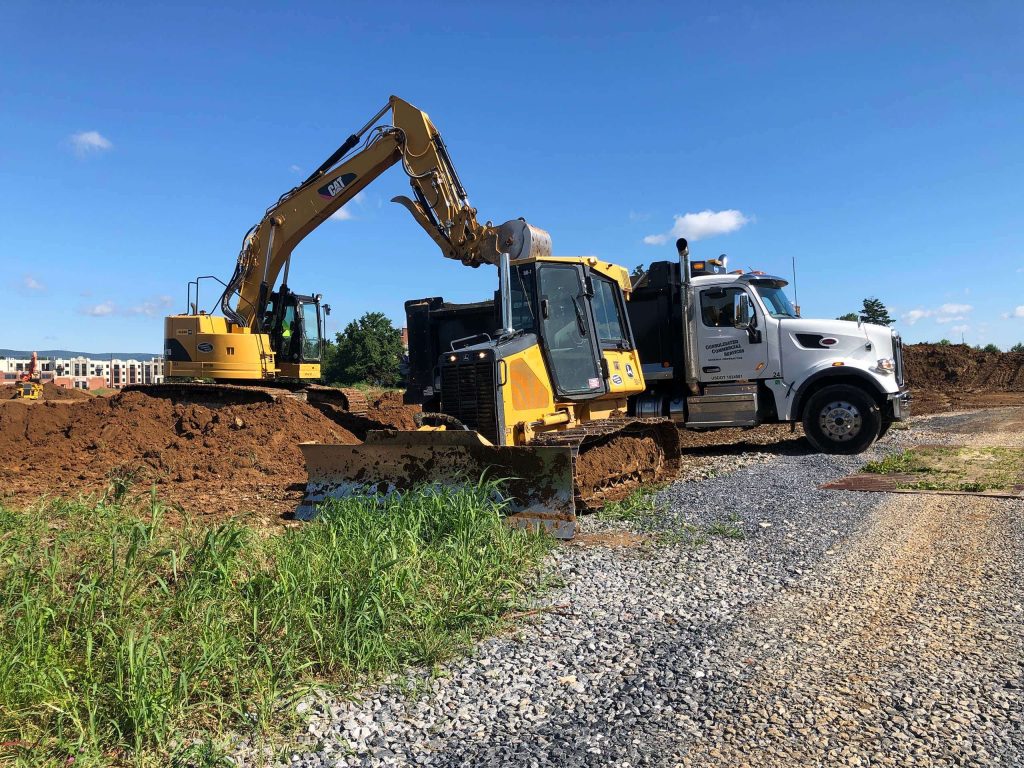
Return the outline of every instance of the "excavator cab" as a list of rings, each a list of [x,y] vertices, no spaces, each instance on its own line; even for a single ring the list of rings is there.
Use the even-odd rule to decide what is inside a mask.
[[[261,330],[268,335],[275,355],[281,378],[298,380],[319,378],[323,346],[324,310],[321,306],[321,295],[298,295],[282,284],[281,289],[272,293],[266,307]]]

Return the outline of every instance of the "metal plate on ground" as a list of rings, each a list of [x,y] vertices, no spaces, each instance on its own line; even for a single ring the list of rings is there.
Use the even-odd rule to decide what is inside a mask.
[[[920,480],[918,475],[906,473],[884,475],[867,473],[860,473],[819,485],[819,489],[871,492],[911,493],[924,494],[969,495],[987,496],[998,498],[1024,498],[1024,485],[1016,485],[1007,490],[995,490],[989,489],[976,491],[916,488],[906,487]]]
[[[866,464],[866,471],[820,485],[821,489],[882,492],[985,496],[999,498],[1024,498],[1024,449],[1002,446],[963,446],[921,445]]]

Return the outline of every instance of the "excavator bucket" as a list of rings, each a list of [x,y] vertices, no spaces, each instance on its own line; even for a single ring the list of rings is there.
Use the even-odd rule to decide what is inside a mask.
[[[369,432],[362,445],[300,444],[307,465],[308,480],[305,496],[296,513],[298,519],[310,519],[316,514],[316,505],[331,497],[340,498],[356,495],[388,494],[431,485],[455,486],[478,482],[481,478],[502,480],[500,490],[510,524],[536,530],[541,528],[557,538],[570,539],[575,534],[576,520],[574,497],[572,448],[566,447],[512,447],[489,445],[472,431],[409,431],[381,430]]]

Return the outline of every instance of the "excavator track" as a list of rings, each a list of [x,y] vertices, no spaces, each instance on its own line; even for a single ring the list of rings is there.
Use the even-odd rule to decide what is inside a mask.
[[[668,419],[627,417],[602,420],[561,431],[540,435],[531,442],[531,446],[570,447],[573,451],[573,491],[577,508],[581,510],[595,510],[607,502],[621,499],[642,485],[671,478],[678,471],[680,464],[680,442],[676,425]]]
[[[263,386],[181,381],[174,381],[157,384],[138,384],[125,386],[122,391],[138,391],[153,397],[161,397],[177,401],[225,404],[243,404],[263,402],[278,402],[284,399],[292,399],[314,403],[330,403],[358,416],[366,416],[370,407],[365,396],[359,389],[337,388],[314,384],[308,385],[284,384],[277,386]]]

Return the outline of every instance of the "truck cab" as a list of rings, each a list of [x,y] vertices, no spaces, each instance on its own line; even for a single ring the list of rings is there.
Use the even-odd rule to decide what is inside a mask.
[[[679,262],[655,262],[634,288],[628,309],[649,388],[632,403],[638,415],[667,415],[689,428],[702,429],[802,421],[808,439],[819,450],[830,453],[859,453],[871,445],[893,422],[909,416],[909,394],[905,385],[900,337],[888,327],[859,322],[801,318],[784,292],[787,280],[758,272],[728,272],[724,259],[690,261],[684,243]]]

